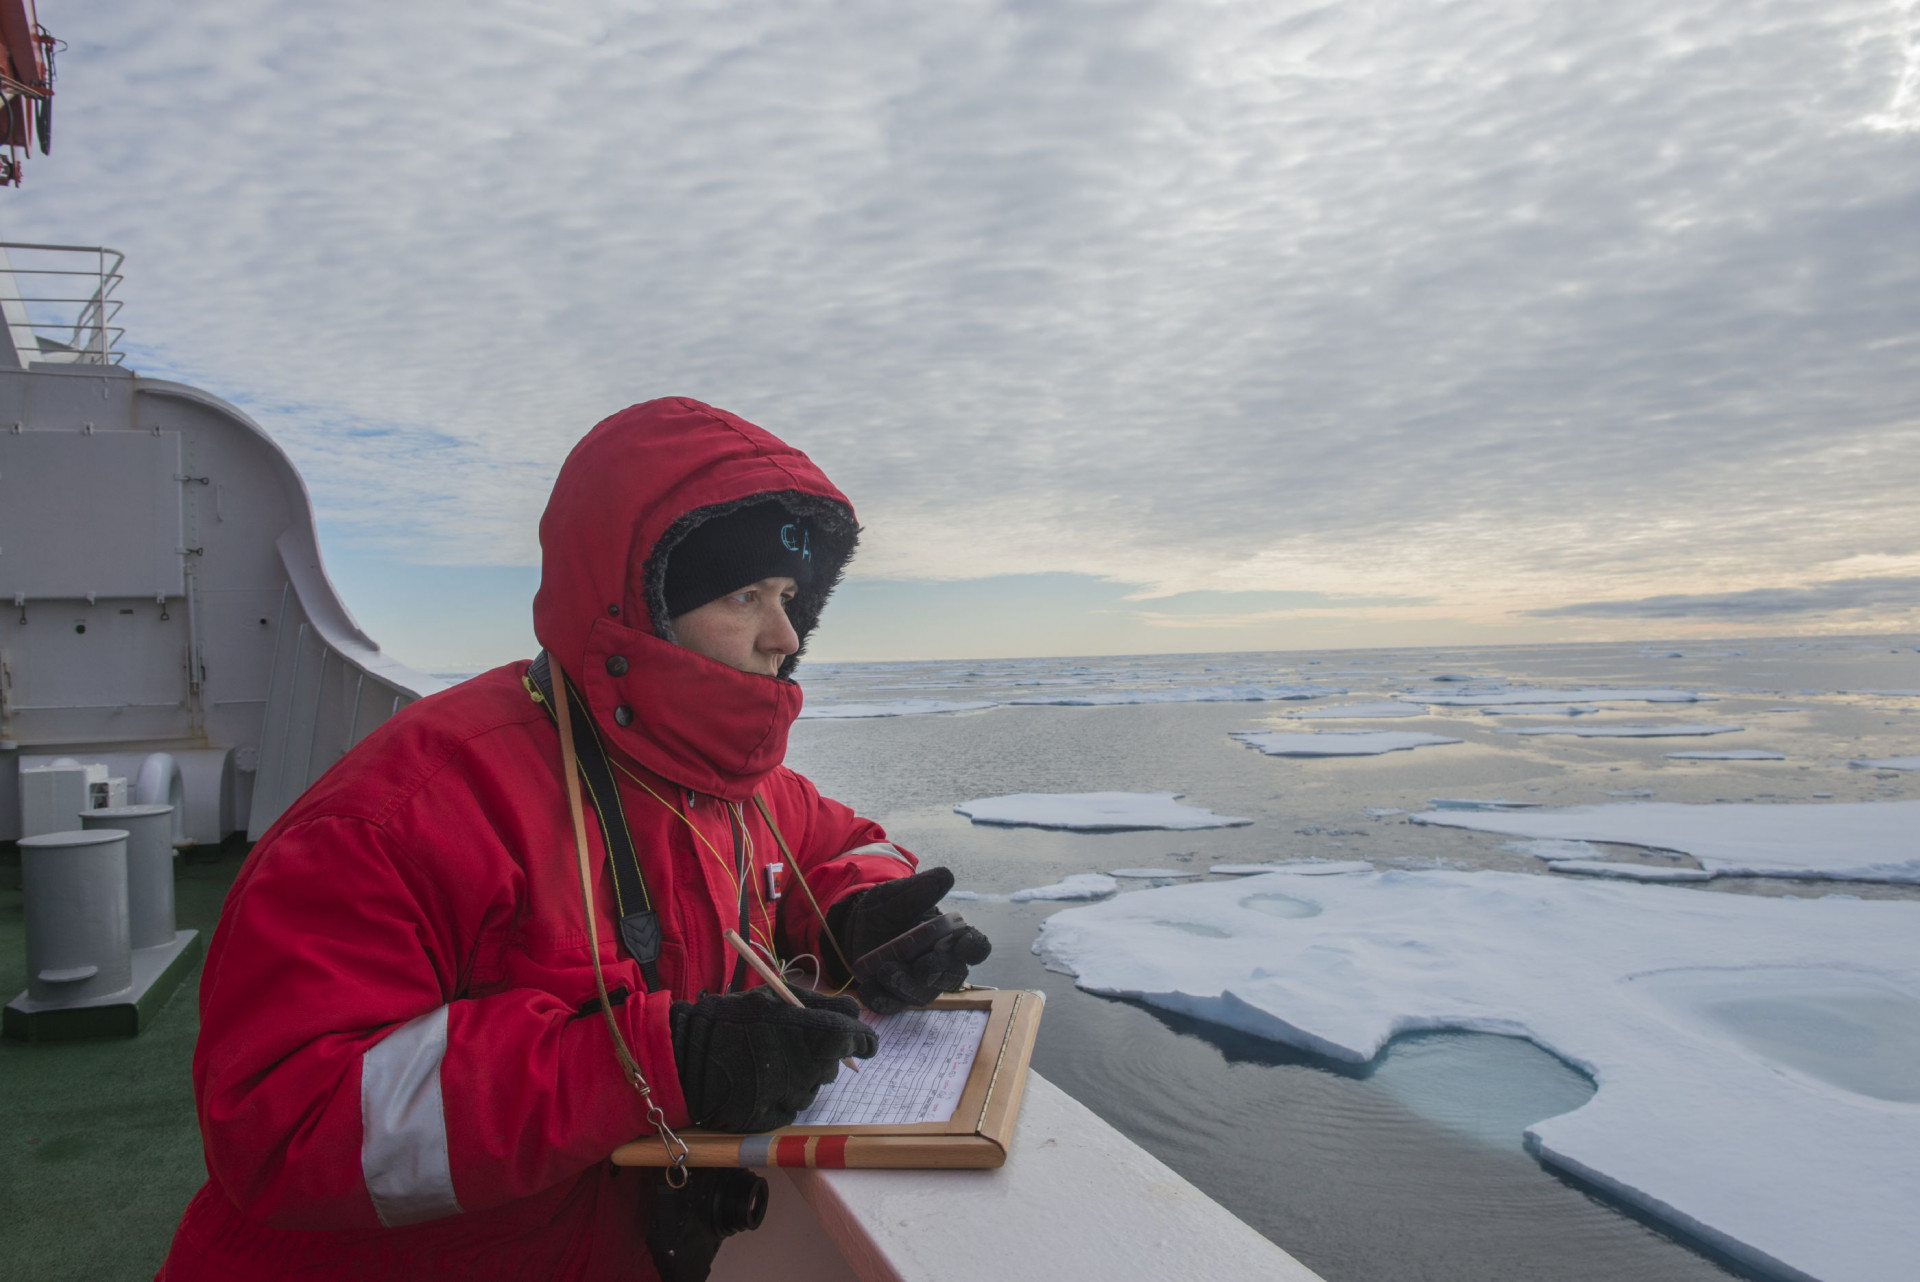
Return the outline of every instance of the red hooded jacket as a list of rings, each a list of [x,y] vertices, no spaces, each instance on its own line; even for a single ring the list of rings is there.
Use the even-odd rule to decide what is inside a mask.
[[[209,1178],[187,1209],[159,1278],[172,1282],[282,1277],[636,1280],[655,1276],[643,1242],[647,1172],[611,1168],[608,1153],[649,1130],[640,1098],[623,1080],[595,997],[555,727],[512,663],[409,706],[336,764],[255,845],[230,892],[206,959],[193,1075]],[[538,639],[579,690],[614,759],[626,816],[664,935],[656,993],[618,945],[612,877],[592,821],[600,956],[609,989],[634,994],[614,1012],[671,1126],[688,1123],[668,1031],[669,1004],[724,987],[733,966],[720,932],[737,918],[730,806],[743,813],[752,847],[752,931],[789,958],[820,951],[819,924],[798,888],[770,901],[763,866],[783,858],[750,798],[765,798],[821,906],[912,870],[913,858],[781,763],[802,691],[788,679],[743,673],[663,639],[665,554],[703,518],[775,494],[820,530],[820,570],[791,613],[804,639],[858,536],[850,505],[805,456],[736,416],[677,398],[635,406],[600,423],[568,456],[541,524],[544,577],[533,607]]]

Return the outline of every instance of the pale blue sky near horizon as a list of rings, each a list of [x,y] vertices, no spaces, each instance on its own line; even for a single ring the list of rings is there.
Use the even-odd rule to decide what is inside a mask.
[[[660,394],[690,394],[743,414],[806,449],[855,501],[868,534],[812,649],[822,659],[1199,652],[1913,630],[1920,617],[1920,17],[1918,0],[1442,2],[971,0],[915,8],[862,0],[824,10],[748,0],[713,6],[488,0],[457,6],[233,0],[187,7],[43,0],[39,17],[62,40],[53,150],[0,198],[0,238],[122,248],[130,364],[216,393],[252,413],[296,460],[315,499],[325,558],[348,606],[377,642],[416,667],[470,670],[527,653],[537,517],[565,449],[604,414]]]

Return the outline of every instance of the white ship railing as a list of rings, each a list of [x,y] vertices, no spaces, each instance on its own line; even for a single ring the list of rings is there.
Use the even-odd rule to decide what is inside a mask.
[[[9,282],[12,288],[0,296],[0,312],[21,366],[36,362],[103,365],[120,365],[124,358],[118,347],[125,330],[114,323],[123,303],[114,295],[122,279],[123,253],[106,247],[0,242],[0,281]],[[27,265],[13,263],[13,251],[25,253]]]

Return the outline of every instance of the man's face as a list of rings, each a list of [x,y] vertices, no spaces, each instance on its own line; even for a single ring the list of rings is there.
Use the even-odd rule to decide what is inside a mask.
[[[678,645],[742,671],[775,677],[783,661],[799,649],[799,640],[785,609],[797,591],[795,579],[771,576],[673,618],[672,627]]]

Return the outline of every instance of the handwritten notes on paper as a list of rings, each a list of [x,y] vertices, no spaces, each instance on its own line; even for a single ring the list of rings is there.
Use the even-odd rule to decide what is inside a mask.
[[[797,1125],[895,1125],[948,1121],[957,1107],[986,1027],[989,1012],[982,1010],[910,1010],[883,1017],[864,1012],[861,1019],[875,1029],[879,1040],[878,1054],[861,1064],[860,1074],[841,1071],[836,1080],[821,1088],[813,1104],[795,1119]]]

